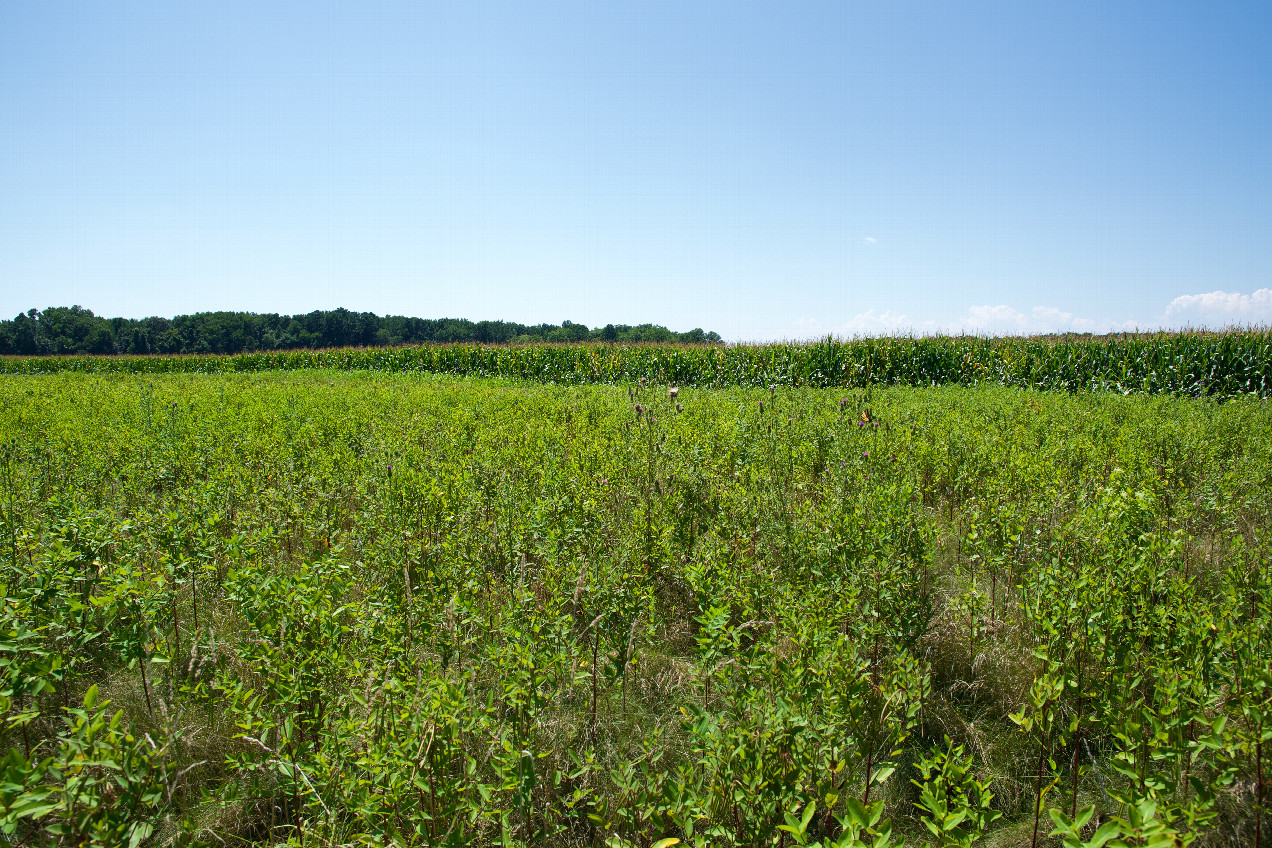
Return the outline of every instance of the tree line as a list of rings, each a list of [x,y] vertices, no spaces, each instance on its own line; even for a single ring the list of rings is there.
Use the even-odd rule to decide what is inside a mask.
[[[615,325],[593,328],[566,320],[559,325],[440,318],[431,319],[350,311],[342,308],[299,315],[260,314],[245,312],[204,312],[170,318],[154,317],[139,319],[101,317],[79,306],[30,310],[0,324],[0,355],[117,354],[230,354],[252,351],[468,342],[499,344],[582,341],[720,343],[720,335],[697,328],[680,334],[657,324]]]

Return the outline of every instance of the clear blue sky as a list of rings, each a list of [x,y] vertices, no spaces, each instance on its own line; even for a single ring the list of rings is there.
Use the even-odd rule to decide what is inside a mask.
[[[428,317],[702,326],[735,341],[935,329],[1003,332],[1272,321],[1272,3],[477,3],[0,3],[0,314],[78,303],[102,315],[138,317],[220,309],[291,313],[338,307]]]

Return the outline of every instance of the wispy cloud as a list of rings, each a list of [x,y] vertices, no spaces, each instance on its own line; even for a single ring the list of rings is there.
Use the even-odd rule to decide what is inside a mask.
[[[1272,289],[1262,287],[1251,294],[1220,291],[1176,297],[1166,308],[1166,321],[1173,325],[1208,326],[1218,328],[1230,325],[1263,324],[1272,323]]]
[[[1176,297],[1155,318],[1123,316],[1119,318],[1104,316],[1093,318],[1050,305],[1019,307],[1008,304],[978,304],[970,306],[961,314],[922,319],[890,309],[871,308],[839,323],[802,319],[801,336],[812,337],[829,332],[841,337],[864,336],[953,334],[969,333],[988,336],[1029,335],[1070,332],[1099,334],[1125,332],[1145,332],[1165,328],[1205,327],[1220,329],[1229,326],[1257,325],[1272,326],[1272,288],[1261,288],[1249,294],[1219,291]]]
[[[875,238],[871,236],[865,236],[864,241],[870,244],[876,244],[877,242]]]
[[[1010,306],[1002,304],[999,305],[976,305],[969,308],[968,316],[965,320],[965,327],[978,332],[999,333],[1005,332],[1009,333],[1023,331],[1027,323],[1027,316]]]
[[[1023,312],[1009,305],[1000,304],[996,305],[976,305],[969,307],[966,317],[953,330],[959,332],[970,332],[988,335],[1039,334],[1063,332],[1111,332],[1135,329],[1135,322],[1130,320],[1123,321],[1107,320],[1100,322],[1053,306],[1035,305],[1027,312]]]
[[[1095,327],[1095,322],[1089,319],[1076,316],[1072,313],[1054,307],[1034,306],[1031,313],[1031,320],[1034,325],[1052,330],[1071,330],[1079,332],[1091,331]]]
[[[889,309],[880,310],[873,308],[855,315],[846,321],[828,327],[813,319],[800,319],[801,337],[811,337],[829,332],[841,337],[866,336],[954,334],[967,333],[991,335],[1032,334],[1071,331],[1080,332],[1096,331],[1096,322],[1053,307],[1036,306],[1026,313],[1006,304],[972,306],[962,315],[949,320],[917,319],[907,314]],[[1126,328],[1109,325],[1106,330]]]
[[[873,336],[907,334],[933,334],[942,331],[940,324],[930,320],[918,321],[905,314],[889,310],[879,311],[873,308],[855,315],[847,321],[835,326],[833,330],[835,335],[846,337],[857,336]]]

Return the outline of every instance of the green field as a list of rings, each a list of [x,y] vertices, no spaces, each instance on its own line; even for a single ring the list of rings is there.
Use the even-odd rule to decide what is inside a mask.
[[[1206,371],[1177,343],[1145,377],[1153,351],[1035,366],[1009,345],[984,349],[900,344],[863,361],[829,345],[750,371],[710,372],[740,348],[648,348],[662,362],[606,366],[602,348],[428,348],[401,357],[483,356],[550,370],[556,385],[424,373],[418,362],[361,370],[256,371],[220,364],[207,373],[85,373],[127,360],[5,360],[8,372],[80,366],[79,372],[0,376],[0,555],[4,599],[0,637],[1,831],[12,844],[603,845],[969,845],[1235,845],[1272,844],[1272,423],[1264,333],[1237,344],[1196,336],[1232,358]],[[869,387],[874,381],[978,385]]]

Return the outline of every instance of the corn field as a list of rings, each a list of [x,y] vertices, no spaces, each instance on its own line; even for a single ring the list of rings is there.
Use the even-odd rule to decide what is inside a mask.
[[[1272,331],[1266,329],[1215,333],[1164,333],[1085,340],[1078,339],[953,337],[830,339],[817,343],[722,346],[714,345],[433,345],[420,347],[318,350],[214,356],[0,357],[0,373],[25,374],[71,371],[91,373],[250,372],[322,368],[347,370],[420,371],[468,376],[495,376],[561,384],[625,383],[644,378],[670,384],[704,387],[769,385],[856,388],[872,385],[934,386],[991,384],[1047,390],[1109,390],[1125,393],[1164,393],[1220,397],[1243,395],[1267,397],[1272,390]]]

